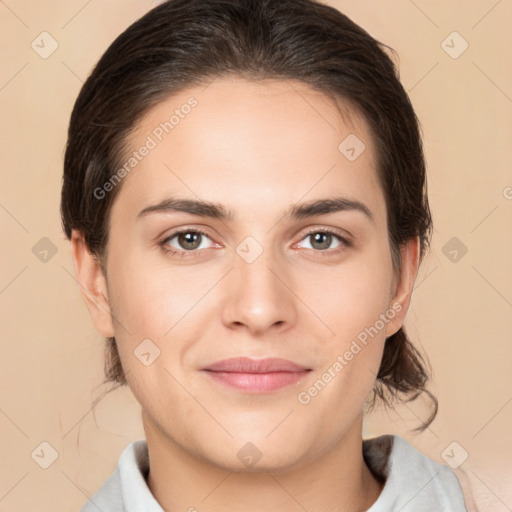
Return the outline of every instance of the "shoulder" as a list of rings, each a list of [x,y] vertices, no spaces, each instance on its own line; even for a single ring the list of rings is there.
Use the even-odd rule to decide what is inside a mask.
[[[149,470],[149,456],[146,440],[137,440],[129,444],[120,455],[118,464],[116,469],[97,492],[89,499],[80,512],[117,512],[139,512],[143,510],[147,512],[164,512],[153,496],[146,482],[146,478]]]
[[[414,447],[407,440],[395,435],[389,435],[363,441],[363,452],[365,459],[371,470],[377,472],[376,476],[385,479],[384,487],[378,499],[368,512],[380,512],[386,510],[396,510],[420,512],[429,512],[433,510],[442,510],[446,512],[467,512],[464,501],[464,496],[458,480],[452,469],[429,458]]]
[[[97,492],[91,497],[81,509],[80,512],[96,512],[99,510],[107,512],[124,512],[124,510],[121,493],[121,485],[119,475],[119,469],[117,468]]]

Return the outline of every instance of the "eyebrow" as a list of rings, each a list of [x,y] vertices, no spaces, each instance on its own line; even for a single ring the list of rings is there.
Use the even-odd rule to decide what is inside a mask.
[[[157,213],[182,212],[209,218],[223,220],[233,220],[236,214],[231,210],[226,210],[222,204],[198,200],[171,198],[166,198],[158,203],[150,206],[146,207],[137,214],[137,220],[150,214]],[[357,200],[340,197],[335,197],[315,200],[305,203],[293,205],[290,209],[285,212],[284,216],[293,220],[298,220],[315,216],[333,213],[341,211],[354,211],[362,213],[373,223],[375,222],[374,216],[369,208],[363,203]]]

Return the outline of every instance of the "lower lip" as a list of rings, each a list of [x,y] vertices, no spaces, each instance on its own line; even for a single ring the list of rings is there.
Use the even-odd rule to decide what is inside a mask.
[[[273,391],[297,383],[309,373],[309,370],[298,372],[251,373],[224,372],[210,371],[205,372],[210,375],[212,379],[234,388],[245,391],[256,392]]]

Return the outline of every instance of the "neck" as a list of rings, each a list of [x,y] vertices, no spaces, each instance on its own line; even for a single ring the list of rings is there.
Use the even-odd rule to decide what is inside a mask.
[[[364,512],[376,501],[382,490],[383,485],[377,481],[365,463],[362,454],[362,414],[339,440],[318,457],[293,469],[280,467],[270,471],[242,472],[238,469],[218,467],[213,461],[196,456],[165,435],[143,412],[143,423],[149,450],[150,470],[147,481],[152,494],[166,512],[178,510],[209,512],[259,512],[263,510],[279,510],[283,512],[295,512],[301,508],[307,510],[346,512]]]

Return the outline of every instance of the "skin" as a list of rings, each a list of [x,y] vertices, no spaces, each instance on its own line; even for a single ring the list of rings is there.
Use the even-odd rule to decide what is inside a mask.
[[[388,237],[385,199],[377,178],[374,145],[365,119],[343,102],[343,117],[331,99],[299,82],[266,80],[257,83],[234,77],[220,77],[207,87],[193,87],[172,96],[146,113],[129,140],[132,151],[140,147],[154,128],[194,95],[199,104],[124,179],[112,210],[106,267],[108,282],[77,231],[72,234],[72,252],[76,273],[96,330],[104,336],[115,336],[130,388],[142,406],[142,419],[150,454],[149,487],[164,510],[238,511],[364,511],[375,502],[383,488],[366,465],[362,456],[363,406],[375,382],[386,338],[403,326],[418,268],[419,239],[411,239],[401,248],[402,270],[398,276],[393,270]],[[312,369],[300,382],[268,393],[250,393],[232,389],[211,380],[201,369],[209,363],[235,356],[287,358]],[[311,387],[364,329],[372,326],[394,303],[402,307],[351,361],[306,405],[297,400],[298,393]],[[232,220],[213,219],[182,212],[159,212],[137,218],[139,211],[169,196],[217,202],[235,213]],[[357,210],[338,211],[296,221],[284,215],[292,205],[335,196],[354,199],[366,204],[373,216],[373,222]],[[185,258],[164,252],[162,242],[180,227],[205,230],[207,234]],[[367,146],[355,161],[349,161],[337,146],[352,132]],[[135,348],[147,337],[160,349],[160,356],[147,367],[133,354]],[[250,264],[235,249],[250,235],[264,251]],[[245,466],[236,455],[249,441],[263,454],[255,466]],[[333,236],[330,243],[307,236],[329,227],[353,243],[348,247]],[[188,247],[175,236],[165,244],[186,253]]]

